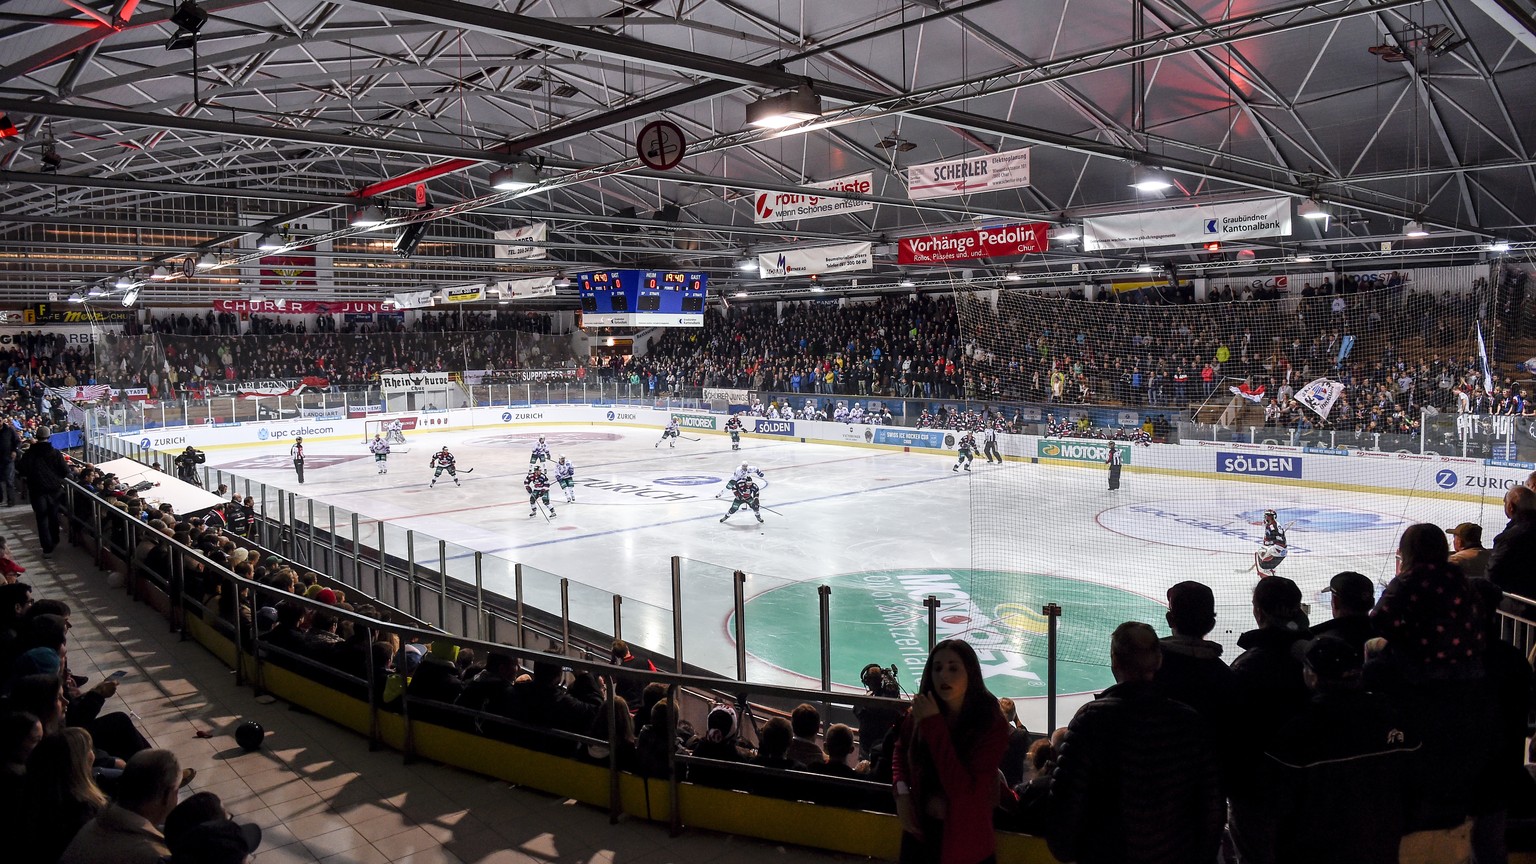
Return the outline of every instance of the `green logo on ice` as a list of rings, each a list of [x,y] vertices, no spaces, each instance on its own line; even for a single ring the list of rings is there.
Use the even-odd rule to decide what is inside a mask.
[[[1046,695],[1048,624],[1040,609],[1053,601],[1064,609],[1058,624],[1058,693],[1091,692],[1113,684],[1109,666],[1109,635],[1123,621],[1138,620],[1160,627],[1166,609],[1159,603],[1115,587],[1037,574],[955,568],[872,571],[840,575],[822,581],[830,587],[832,678],[835,683],[859,688],[859,672],[867,663],[898,664],[904,688],[915,692],[926,659],[928,610],[922,604],[929,595],[938,598],[937,639],[962,638],[975,646],[991,691],[1000,696],[1025,697]],[[818,619],[817,580],[772,589],[747,600],[747,648],[759,660],[813,679],[820,677],[819,644],[807,628]]]

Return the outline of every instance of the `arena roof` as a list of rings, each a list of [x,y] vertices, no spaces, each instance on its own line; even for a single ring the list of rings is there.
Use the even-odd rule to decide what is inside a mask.
[[[0,303],[56,299],[93,285],[110,295],[124,273],[155,303],[237,296],[262,288],[255,238],[276,230],[298,243],[326,234],[310,294],[347,299],[619,265],[708,269],[730,291],[782,295],[807,285],[764,282],[737,267],[744,255],[843,239],[875,242],[877,270],[857,275],[865,286],[913,280],[1111,272],[1139,260],[1130,253],[1085,253],[1068,244],[1039,257],[970,262],[967,273],[895,266],[898,238],[1016,220],[1070,223],[1091,215],[1272,195],[1317,199],[1333,218],[1297,221],[1293,237],[1250,244],[1260,262],[1277,267],[1299,255],[1361,257],[1393,244],[1392,263],[1475,259],[1493,242],[1536,243],[1536,110],[1536,26],[1528,0],[1131,0],[506,0],[474,3],[437,0],[200,0],[207,17],[195,37],[173,46],[179,5],[158,0],[14,0],[0,8],[0,105],[16,132],[0,140]],[[1031,147],[1031,186],[920,201],[907,197],[907,166]],[[805,192],[807,184],[870,172],[869,209],[792,222],[754,224],[754,191]],[[822,120],[776,133],[745,125],[749,103],[806,85],[822,99]],[[392,252],[394,234],[348,228],[347,214],[367,198],[399,220],[429,220],[417,253],[405,260]],[[688,138],[690,155],[670,171],[637,167],[634,140],[656,118],[675,122]],[[491,232],[537,221],[550,226],[546,261],[496,259]],[[540,164],[540,186],[515,194],[490,189],[489,172],[519,159]],[[1135,162],[1165,168],[1176,185],[1153,199],[1127,186]],[[1148,257],[1193,267],[1241,264],[1192,246],[1153,250]],[[162,281],[148,281],[151,267],[214,252],[220,267]],[[1421,220],[1431,236],[1405,241],[1406,220]],[[418,213],[415,184],[425,183],[431,210]],[[824,287],[847,291],[849,278],[831,278]]]

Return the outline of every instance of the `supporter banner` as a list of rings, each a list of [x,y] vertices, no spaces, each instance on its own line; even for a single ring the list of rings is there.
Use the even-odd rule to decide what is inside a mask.
[[[122,325],[53,325],[39,331],[35,335],[46,336],[50,339],[62,337],[68,345],[87,345],[102,342],[108,333],[122,333]],[[0,332],[0,346],[21,345],[25,343],[24,332]]]
[[[788,420],[770,419],[757,419],[753,432],[760,434],[768,434],[788,436],[794,436],[794,422]]]
[[[111,395],[115,395],[110,387],[106,385],[88,385],[84,386],[57,388],[48,388],[48,392],[53,396],[75,402],[88,402],[107,397]]]
[[[1344,384],[1325,378],[1316,378],[1293,395],[1295,400],[1316,413],[1323,419],[1327,419],[1329,412],[1345,389]]]
[[[942,431],[897,429],[885,427],[874,427],[873,443],[941,449],[945,444],[945,436]]]
[[[1050,227],[1045,223],[1027,223],[994,228],[980,228],[968,231],[899,239],[897,261],[901,264],[927,264],[951,261],[1041,253],[1048,250],[1047,233]]]
[[[380,375],[381,388],[385,394],[416,393],[445,389],[453,384],[450,372],[422,372],[420,373],[403,373],[399,374],[385,373]]]
[[[0,326],[8,326],[21,325],[25,323],[25,313],[19,310],[0,310]]]
[[[281,314],[298,315],[321,314],[362,314],[396,311],[397,305],[387,301],[325,301],[291,300],[280,298],[262,299],[242,299],[214,300],[213,307],[214,311],[244,314]]]
[[[517,228],[495,231],[495,239],[499,241],[530,241],[536,243],[543,243],[547,241],[547,222],[536,222],[529,225]],[[518,260],[543,259],[547,257],[547,250],[544,246],[520,244],[513,242],[495,244],[495,254],[497,258]]]
[[[1228,203],[1089,218],[1083,219],[1083,251],[1119,248],[1195,244],[1263,237],[1287,236],[1291,234],[1291,200],[1282,197],[1235,203]]]
[[[230,381],[210,382],[202,389],[201,396],[206,397],[224,397],[255,398],[292,395],[304,392],[308,389],[323,389],[329,387],[328,379],[313,376],[297,379],[260,379],[245,381]]]
[[[871,210],[873,202],[845,198],[817,196],[813,194],[759,191],[754,194],[754,223],[761,224]],[[873,183],[872,172],[817,183],[804,184],[810,188],[867,195],[872,193]]]
[[[494,288],[502,299],[522,299],[540,297],[555,297],[557,293],[553,277],[541,277],[537,278],[508,280],[499,282]]]
[[[485,299],[485,285],[473,285],[442,289],[438,294],[441,299],[449,303],[471,302]]]
[[[907,169],[907,181],[909,197],[918,200],[1030,186],[1030,149],[1023,149],[962,159],[911,166]]]
[[[1302,459],[1294,456],[1272,456],[1244,453],[1217,453],[1216,473],[1293,478],[1302,478]]]
[[[873,269],[872,242],[856,242],[805,249],[792,249],[759,254],[760,278],[780,277],[866,270]]]
[[[724,400],[732,404],[745,404],[751,402],[751,392],[743,389],[703,388],[702,397],[705,401]]]
[[[82,306],[70,304],[36,303],[22,309],[22,317],[24,325],[97,323],[126,324],[136,321],[138,316],[137,310],[129,309],[104,310],[98,309],[89,309]]]
[[[129,401],[148,401],[148,388],[126,388],[118,392],[122,397]]]
[[[317,258],[312,254],[295,254],[302,250],[295,250],[291,252],[264,256],[259,259],[260,275],[260,284],[265,286],[316,287],[316,270]]]
[[[677,420],[680,427],[692,429],[705,429],[712,430],[716,429],[717,417],[710,415],[674,413],[670,416]]]
[[[1108,448],[1113,445],[1103,442],[1068,440],[1048,440],[1042,439],[1037,442],[1037,457],[1043,458],[1085,462],[1105,463],[1108,458]],[[1126,444],[1116,445],[1120,449],[1123,464],[1131,464],[1133,448]]]

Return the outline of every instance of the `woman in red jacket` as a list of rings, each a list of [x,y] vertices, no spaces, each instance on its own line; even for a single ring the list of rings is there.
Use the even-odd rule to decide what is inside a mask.
[[[978,864],[995,861],[995,837],[992,820],[999,793],[999,768],[1007,745],[1008,729],[996,698],[985,687],[977,655],[968,642],[947,639],[935,646],[925,666],[918,694],[900,728],[893,755],[893,776],[898,813],[902,826],[900,864]]]

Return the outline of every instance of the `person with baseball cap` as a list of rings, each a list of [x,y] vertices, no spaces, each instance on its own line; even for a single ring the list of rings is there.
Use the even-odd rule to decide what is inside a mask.
[[[1214,596],[1211,587],[1196,581],[1182,581],[1167,590],[1168,610],[1165,617],[1173,635],[1160,639],[1163,661],[1154,678],[1162,694],[1191,706],[1205,718],[1211,730],[1220,733],[1228,728],[1237,691],[1236,676],[1222,658],[1223,645],[1205,638],[1214,628],[1217,620]]]
[[[1452,553],[1448,561],[1460,568],[1464,576],[1470,579],[1486,577],[1490,551],[1481,545],[1482,529],[1477,523],[1463,522],[1445,531],[1452,537]]]
[[[1325,635],[1341,639],[1362,653],[1367,641],[1378,636],[1369,614],[1376,601],[1375,584],[1367,577],[1355,571],[1344,571],[1335,575],[1323,592],[1330,595],[1332,619],[1318,624],[1311,628],[1310,634],[1314,639]]]

